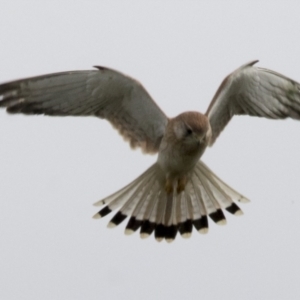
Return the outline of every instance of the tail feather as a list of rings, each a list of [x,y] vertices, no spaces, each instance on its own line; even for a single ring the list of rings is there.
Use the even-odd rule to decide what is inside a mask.
[[[162,241],[165,237],[165,231],[164,216],[166,211],[167,201],[167,196],[165,191],[163,189],[162,192],[160,194],[159,200],[157,206],[156,213],[156,217],[155,221],[156,225],[155,230],[155,239],[158,241]]]
[[[125,233],[126,235],[130,235],[136,231],[138,229],[139,229],[142,224],[142,221],[141,220],[137,220],[134,216],[131,216],[127,224],[125,229]]]
[[[141,212],[143,206],[146,206],[147,204],[151,199],[151,192],[155,178],[152,177],[148,183],[148,184],[143,186],[141,192],[136,195],[131,196],[134,197],[139,200],[137,201],[139,202],[135,203],[133,207],[134,209],[131,214],[133,216],[137,218],[138,219],[142,220],[143,219],[138,217],[140,213],[142,218],[145,213]],[[125,204],[121,209],[121,211],[124,211],[125,213]]]
[[[208,233],[208,215],[216,224],[225,224],[226,220],[222,210],[224,209],[237,216],[243,213],[234,201],[244,202],[248,202],[249,200],[231,188],[212,172],[203,162],[199,161],[190,173],[183,191],[177,192],[177,182],[173,182],[173,191],[166,191],[165,187],[166,179],[164,174],[157,164],[153,165],[135,180],[122,189],[102,200],[98,201],[95,205],[100,206],[106,204],[94,217],[99,218],[103,217],[113,211],[120,209],[109,222],[108,227],[114,227],[120,224],[128,217],[130,217],[125,230],[125,234],[131,234],[140,228],[140,234],[141,238],[145,238],[149,236],[154,232],[155,237],[158,242],[164,239],[168,242],[173,241],[179,231],[182,237],[186,238],[191,236],[193,227],[200,233]]]
[[[191,186],[187,185],[186,193],[188,193],[187,196],[187,204],[191,206],[190,211],[191,211],[190,216],[190,220],[192,220],[192,223],[196,229],[199,233],[207,233],[208,229],[208,224],[207,222],[207,226],[201,226],[206,224],[203,223],[203,219],[205,219],[207,214],[207,208],[205,204],[201,195],[201,185],[197,185],[195,181],[193,180],[192,179]],[[192,215],[193,199],[194,201],[194,206],[198,205],[198,213],[195,213]],[[191,228],[190,235],[191,235],[192,230]]]
[[[141,227],[140,233],[140,237],[144,239],[150,236],[155,229],[156,225],[156,221],[155,223],[156,218],[158,203],[160,197],[161,191],[162,193],[161,186],[160,188],[157,192],[157,194],[154,193],[154,196],[146,209],[143,223]]]
[[[144,218],[145,220],[149,220],[153,222],[155,222],[156,218],[156,213],[158,202],[158,200],[160,196],[161,191],[161,187],[156,183],[156,188],[153,192],[151,196],[149,198],[149,202],[147,206],[145,207],[145,211],[144,216],[140,215],[140,218]]]
[[[107,197],[94,203],[94,206],[101,206],[105,204],[109,204],[113,202],[115,200],[119,200],[125,199],[131,195],[149,176],[154,174],[155,173],[154,168],[155,165],[153,165],[141,175],[123,188]]]
[[[183,218],[181,219],[180,230],[179,228],[180,233],[183,238],[188,238],[191,236],[192,232],[192,228],[193,228],[192,224],[193,216],[193,208],[191,198],[189,194],[185,191],[184,192],[183,197],[185,204],[185,218]]]
[[[151,200],[149,192],[149,190],[151,191],[153,184],[154,180],[153,175],[149,182],[149,185],[145,185],[141,187],[141,191],[136,191],[137,194],[132,196],[132,197],[134,201],[131,206],[127,207],[127,203],[125,203],[123,207],[120,210],[123,214],[132,216],[129,220],[127,225],[125,229],[125,234],[130,234],[136,231],[142,224],[144,214],[143,213],[139,216],[140,213],[143,206],[147,205],[147,199],[149,203],[150,199]]]
[[[108,224],[108,227],[112,228],[122,223],[127,217],[128,216],[124,214],[120,211],[118,211],[110,221]]]
[[[154,198],[158,192],[159,188],[159,186],[155,180],[155,178],[154,177],[151,183],[151,187],[147,194],[145,198],[145,200],[140,207],[139,210],[134,213],[137,219],[142,220],[145,218],[148,213],[148,210],[151,210],[152,212],[151,205],[153,202]]]
[[[192,205],[191,206],[191,214],[190,216],[192,220],[200,218],[201,216],[206,214],[207,213],[207,209],[204,204],[203,200],[200,193],[201,193],[199,187],[195,181],[194,175],[191,179],[191,185],[187,185],[186,189],[188,200],[188,204]]]
[[[132,186],[132,184],[128,185],[126,189],[121,193],[116,193],[104,199],[105,203],[108,205],[99,212],[102,218],[102,212],[107,207],[112,211],[122,206],[120,210],[122,214],[127,215],[131,215],[136,207],[140,200],[144,200],[144,196],[146,192],[148,186],[146,182],[153,177],[153,170],[149,169],[149,174],[148,174],[150,178],[146,178],[145,173],[140,177],[140,180],[135,182],[135,185]]]
[[[215,201],[217,201],[220,205],[220,209],[224,208],[230,213],[238,216],[243,214],[242,210],[232,201],[238,201],[244,203],[246,203],[250,201],[245,197],[230,187],[225,183],[210,170],[203,162],[199,162],[195,169],[195,173],[202,178],[213,197]],[[221,224],[225,222],[222,221]]]
[[[177,224],[173,224],[174,216],[175,218],[176,198],[173,194],[166,194],[164,197],[166,200],[164,204],[164,211],[162,211],[161,222],[156,222],[159,224],[158,225],[155,229],[155,236],[156,240],[160,242],[162,240],[165,238],[167,242],[171,242],[175,239],[177,232]],[[158,205],[158,209],[159,211],[159,207]]]
[[[178,228],[176,217],[176,209],[177,195],[174,191],[168,198],[167,196],[167,201],[165,217],[164,223],[166,226],[166,231],[165,238],[167,242],[172,242],[175,238],[177,234]]]
[[[199,219],[194,220],[193,223],[194,226],[198,232],[202,234],[206,234],[208,231],[208,219],[206,215],[203,216]]]
[[[216,199],[213,193],[209,187],[205,177],[201,174],[198,175],[200,175],[199,180],[200,178],[203,187],[202,192],[203,198],[206,200],[205,203],[208,209],[207,210],[210,217],[215,223],[220,225],[224,225],[226,224],[226,220],[219,203]]]
[[[194,213],[192,218],[191,219],[193,220],[193,224],[197,231],[202,234],[206,234],[208,231],[208,226],[207,215],[214,211],[214,208],[207,198],[207,195],[204,193],[203,188],[202,182],[196,180],[195,176],[194,175],[191,181],[191,187],[189,190],[189,184],[187,187],[187,191],[190,204],[191,202],[192,204],[194,199],[195,204],[198,205],[199,209],[199,214]]]
[[[191,236],[192,232],[193,224],[191,220],[192,219],[187,219],[186,221],[182,222],[179,226],[179,231],[182,237],[185,238],[189,238]]]
[[[157,220],[158,212],[159,203],[163,198],[162,196],[164,195],[164,191],[161,189],[158,194],[155,200],[155,204],[150,215],[149,220],[154,223],[155,223],[159,220]]]
[[[154,225],[156,224],[147,220],[144,220],[142,226],[141,225],[140,236],[143,240],[144,239],[150,236],[154,230],[156,225]]]
[[[187,219],[186,214],[186,204],[185,195],[185,191],[180,192],[182,193],[177,194],[176,205],[176,219],[175,223],[178,224],[185,221]]]
[[[171,194],[167,194],[166,196],[167,202],[166,200],[165,212],[162,221],[163,224],[167,226],[171,226],[173,221],[174,208],[175,196],[173,191]]]
[[[245,203],[251,202],[250,201],[250,200],[246,198],[246,197],[239,193],[229,186],[223,181],[215,174],[201,161],[199,161],[196,165],[196,170],[198,169],[207,179],[209,181],[213,184],[214,182],[218,185],[219,185],[220,190],[227,194],[230,198],[231,200],[240,202]]]
[[[199,218],[202,216],[207,215],[207,207],[206,207],[202,197],[201,186],[202,186],[201,182],[199,183],[195,182],[194,178],[192,178],[191,183],[191,188],[188,184],[186,190],[186,192],[187,194],[188,192],[191,197],[195,198],[198,205],[200,214],[199,213]]]
[[[192,182],[193,184],[193,193],[190,193],[191,198],[193,198],[195,197],[199,206],[200,210],[200,214],[197,218],[197,219],[204,215],[207,215],[214,211],[214,208],[212,203],[210,203],[209,199],[208,199],[206,194],[203,190],[203,187],[202,182],[196,182],[194,177]]]

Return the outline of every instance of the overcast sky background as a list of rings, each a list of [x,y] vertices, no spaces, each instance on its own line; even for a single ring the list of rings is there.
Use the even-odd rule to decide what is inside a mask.
[[[184,299],[300,299],[300,247],[300,121],[272,121],[247,117],[235,117],[211,149],[204,154],[203,160],[223,180],[250,199],[251,203],[240,206],[245,214],[241,218],[227,214],[228,225],[221,227],[210,222],[209,234],[204,236],[194,232],[190,240],[184,240],[179,235],[173,244],[157,243],[152,236],[146,240],[140,240],[138,233],[130,237],[124,235],[124,224],[114,230],[105,228],[110,217],[98,221],[91,218],[97,210],[92,204],[130,182],[153,163],[157,157],[142,155],[140,150],[132,151],[108,122],[93,118],[58,118],[38,116],[11,116],[0,110],[0,299]],[[226,75],[241,65],[255,59],[261,60],[258,65],[275,70],[296,80],[300,80],[300,1],[293,1],[206,1],[4,1],[0,1],[0,82],[47,73],[70,70],[89,69],[94,65],[102,65],[119,70],[140,81],[170,118],[186,110],[205,111],[218,86]]]

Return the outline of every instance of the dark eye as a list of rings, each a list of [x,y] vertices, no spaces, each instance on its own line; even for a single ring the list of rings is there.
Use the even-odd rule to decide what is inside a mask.
[[[186,135],[191,135],[192,133],[192,131],[189,127],[186,132],[188,134]]]

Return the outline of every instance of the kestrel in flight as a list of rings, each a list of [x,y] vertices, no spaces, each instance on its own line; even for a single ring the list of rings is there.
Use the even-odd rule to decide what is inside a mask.
[[[145,239],[153,232],[157,241],[165,239],[169,242],[174,240],[178,231],[185,238],[191,235],[193,226],[201,233],[208,233],[208,215],[216,224],[226,224],[223,208],[233,215],[241,215],[242,212],[235,202],[248,202],[249,200],[231,188],[212,172],[200,159],[207,146],[212,146],[223,129],[234,115],[246,115],[277,119],[291,118],[300,120],[300,84],[276,72],[255,66],[256,60],[242,66],[226,77],[220,85],[205,114],[197,112],[185,112],[173,118],[168,118],[139,82],[119,72],[102,67],[96,67],[98,70],[74,71],[44,75],[10,82],[0,85],[0,107],[6,107],[8,113],[41,114],[56,116],[94,116],[107,119],[130,144],[132,148],[141,148],[144,153],[158,153],[157,161],[139,177],[125,187],[95,204],[97,206],[106,205],[93,217],[101,218],[113,211],[118,210],[107,226],[113,228],[129,217],[124,233],[131,234],[140,228],[140,236]]]

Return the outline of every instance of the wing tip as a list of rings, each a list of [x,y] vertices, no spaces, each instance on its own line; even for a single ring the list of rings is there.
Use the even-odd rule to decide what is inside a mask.
[[[109,68],[102,66],[92,66],[95,68],[101,71],[105,71],[110,70]]]
[[[248,66],[252,66],[260,61],[257,59],[255,60],[254,60],[247,64]]]

